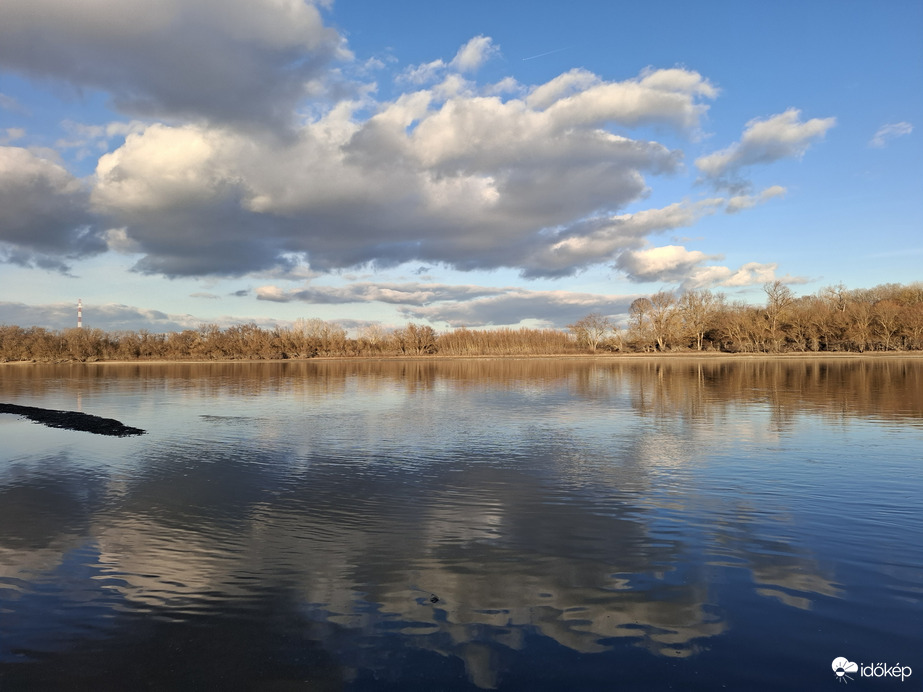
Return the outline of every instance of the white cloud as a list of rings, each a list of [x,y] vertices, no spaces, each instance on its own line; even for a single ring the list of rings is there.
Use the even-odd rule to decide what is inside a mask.
[[[398,81],[415,85],[421,85],[437,81],[445,72],[447,65],[443,60],[439,59],[430,62],[408,67],[399,76]]]
[[[554,101],[547,109],[552,119],[562,127],[591,123],[599,125],[613,121],[629,127],[647,124],[664,124],[690,131],[698,128],[701,119],[708,107],[697,100],[702,97],[708,98],[717,91],[697,72],[671,69],[643,72],[640,79],[633,79],[620,82],[603,82],[589,85],[573,94]],[[671,84],[675,85],[673,89],[667,88]],[[679,73],[686,77],[680,80]]]
[[[446,78],[447,73],[467,73],[476,71],[485,62],[493,56],[499,54],[499,47],[493,44],[492,38],[481,35],[470,39],[467,43],[460,47],[454,58],[448,63],[441,59],[435,60],[406,68],[397,78],[398,82],[417,86],[434,83]]]
[[[115,151],[100,157],[97,167],[97,184],[93,193],[94,203],[103,210],[113,208],[140,211],[161,209],[170,206],[188,207],[197,203],[210,203],[220,196],[222,186],[233,184],[233,173],[229,171],[222,175],[223,165],[217,160],[228,136],[220,130],[210,130],[194,126],[172,127],[155,124],[138,133],[129,135],[124,144]]]
[[[775,272],[778,267],[777,263],[763,263],[751,262],[743,265],[737,270],[724,277],[719,281],[719,285],[727,287],[740,287],[752,285],[761,285],[767,282],[773,281],[777,278]]]
[[[637,251],[628,251],[621,254],[616,262],[616,267],[625,272],[631,280],[639,282],[679,282],[685,280],[695,267],[705,261],[715,259],[721,259],[721,256],[710,256],[698,251],[690,251],[681,246],[668,245]]]
[[[504,94],[518,94],[524,90],[522,86],[513,77],[506,77],[496,83],[486,86],[482,91],[484,95],[491,96],[500,96]]]
[[[630,280],[640,282],[677,284],[683,289],[694,289],[708,287],[741,287],[759,285],[776,279],[777,263],[748,262],[735,270],[725,266],[703,264],[708,261],[724,259],[722,255],[708,255],[699,251],[691,251],[682,246],[669,245],[641,250],[624,252],[620,255],[615,266],[625,272]],[[787,283],[804,283],[807,279],[787,275],[780,278]]]
[[[736,175],[742,168],[758,164],[768,163],[785,158],[801,157],[813,141],[822,137],[836,122],[836,118],[812,119],[805,122],[800,121],[801,111],[793,108],[765,119],[755,119],[748,122],[740,141],[727,148],[697,159],[694,164],[709,178],[720,183],[724,177]]]
[[[694,203],[675,203],[664,208],[644,210],[636,213],[593,218],[581,221],[558,232],[549,244],[539,249],[529,257],[525,264],[525,275],[548,276],[572,273],[575,269],[610,260],[623,251],[638,248],[645,243],[644,238],[651,234],[693,225],[703,216],[714,213],[719,207],[723,199],[709,199]]]
[[[578,93],[598,84],[602,81],[597,75],[582,68],[575,68],[541,85],[532,88],[525,102],[532,108],[542,110],[562,98]]]
[[[475,71],[485,62],[491,57],[499,53],[499,47],[494,45],[491,38],[481,35],[471,39],[463,46],[459,50],[454,58],[450,63],[450,67],[460,72],[471,72]]]
[[[758,194],[754,195],[738,195],[729,199],[726,206],[726,213],[737,213],[741,211],[761,204],[773,198],[781,196],[785,194],[787,190],[781,186],[776,185],[765,189]]]
[[[890,140],[911,134],[913,130],[913,124],[906,122],[899,122],[886,124],[879,128],[869,142],[869,147],[881,148],[887,145]]]
[[[702,78],[699,73],[681,68],[663,69],[657,69],[649,67],[643,71],[640,82],[642,86],[663,91],[669,93],[685,93],[712,99],[718,96],[719,90],[707,80]]]

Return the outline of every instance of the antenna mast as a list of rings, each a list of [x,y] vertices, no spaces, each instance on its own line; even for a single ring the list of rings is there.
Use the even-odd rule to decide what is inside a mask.
[[[77,311],[77,328],[82,330],[82,300],[78,298]]]

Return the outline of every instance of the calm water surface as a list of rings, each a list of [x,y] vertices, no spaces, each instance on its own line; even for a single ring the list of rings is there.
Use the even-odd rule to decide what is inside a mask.
[[[9,415],[0,418],[0,689],[440,690],[837,689],[832,659],[911,666],[910,680],[852,678],[863,687],[912,689],[923,679],[923,359],[570,362],[566,361],[312,362],[283,364],[0,366],[0,402],[96,413],[149,431],[139,438],[111,438],[44,427]]]

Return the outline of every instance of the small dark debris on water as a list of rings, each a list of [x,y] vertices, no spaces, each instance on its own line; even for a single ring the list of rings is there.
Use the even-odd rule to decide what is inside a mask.
[[[116,420],[78,412],[62,411],[41,408],[0,403],[0,413],[7,413],[21,416],[38,423],[54,428],[88,432],[95,434],[122,437],[146,434],[144,430],[138,428],[127,426]]]
[[[429,599],[431,603],[435,603],[439,602],[440,599],[435,595],[432,595],[430,599]]]

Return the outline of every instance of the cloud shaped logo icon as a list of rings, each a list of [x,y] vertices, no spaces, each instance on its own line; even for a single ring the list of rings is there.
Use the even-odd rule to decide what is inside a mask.
[[[858,671],[858,665],[843,657],[837,657],[832,662],[832,668],[839,682],[846,682],[852,679],[847,673],[854,673]]]

